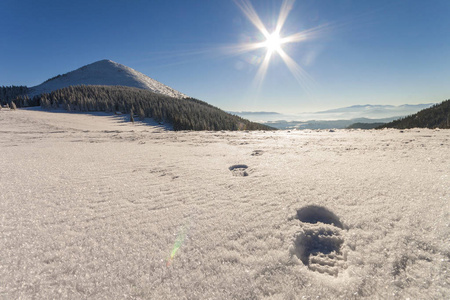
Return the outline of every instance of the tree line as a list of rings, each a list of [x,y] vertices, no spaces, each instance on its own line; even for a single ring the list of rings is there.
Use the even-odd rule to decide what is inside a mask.
[[[92,86],[72,86],[60,89],[49,93],[45,93],[27,100],[27,104],[39,105],[48,109],[62,108],[68,111],[74,111],[87,112],[91,111],[118,112],[130,114],[132,121],[136,117],[143,119],[147,117],[152,118],[159,122],[166,122],[173,125],[174,130],[274,130],[274,128],[247,120],[235,115],[230,114],[203,101],[193,98],[179,99],[145,90],[136,88],[120,86]],[[24,100],[22,97],[16,105],[23,108]]]
[[[424,109],[420,111],[415,114],[390,122],[378,127],[378,129],[387,128],[407,129],[410,128],[450,128],[450,99],[448,99],[439,104],[436,104],[428,108]]]
[[[28,96],[26,96],[29,90],[28,87],[24,86],[1,86],[0,89],[0,102],[2,106],[7,105],[11,105],[12,101],[17,102],[21,102],[22,104],[25,99],[29,100]]]

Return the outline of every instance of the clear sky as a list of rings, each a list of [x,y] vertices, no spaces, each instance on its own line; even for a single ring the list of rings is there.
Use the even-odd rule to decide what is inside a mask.
[[[328,109],[359,104],[411,104],[437,102],[450,98],[450,0],[405,1],[393,0],[298,0],[294,2],[280,32],[280,38],[303,32],[304,39],[280,45],[281,50],[297,65],[297,77],[275,50],[271,56],[263,79],[258,75],[267,52],[267,47],[245,52],[232,51],[245,44],[266,41],[265,37],[244,12],[251,5],[270,34],[274,31],[283,1],[279,0],[135,0],[0,0],[0,85],[36,85],[55,75],[62,74],[101,59],[109,59],[128,66],[188,95],[208,102],[225,110],[273,111],[291,113]],[[301,70],[308,75],[299,76]]]

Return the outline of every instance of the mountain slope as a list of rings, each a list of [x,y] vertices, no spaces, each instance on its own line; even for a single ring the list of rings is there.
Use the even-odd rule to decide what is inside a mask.
[[[402,129],[419,127],[420,128],[450,128],[450,99],[444,101],[429,108],[420,111],[413,115],[400,119],[391,122],[379,127],[380,128],[395,128]]]
[[[147,90],[176,98],[184,98],[188,96],[167,86],[133,69],[110,60],[101,60],[62,75],[52,78],[37,86],[32,87],[29,92],[30,96],[38,95],[44,93],[48,93],[68,86],[85,85],[128,86]]]
[[[190,98],[179,99],[142,89],[120,86],[98,86],[91,85],[87,86],[71,86],[54,91],[49,94],[43,94],[34,98],[36,105],[40,105],[44,108],[63,108],[69,111],[95,111],[118,112],[130,114],[130,120],[133,120],[136,114],[141,120],[147,117],[159,121],[172,124],[174,130],[272,130],[274,128],[249,121],[239,117],[227,113],[205,102],[196,99]]]

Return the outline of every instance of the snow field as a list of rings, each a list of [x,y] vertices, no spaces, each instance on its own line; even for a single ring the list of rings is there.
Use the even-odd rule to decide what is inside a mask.
[[[450,240],[450,179],[450,131],[446,130],[318,131],[242,132],[173,132],[154,126],[133,125],[116,116],[57,113],[32,110],[0,111],[0,183],[0,298],[141,299],[337,299],[383,298],[394,299],[443,299],[450,295],[449,278]],[[299,211],[312,206],[320,208],[310,209],[307,217]],[[180,246],[169,260],[178,242]]]

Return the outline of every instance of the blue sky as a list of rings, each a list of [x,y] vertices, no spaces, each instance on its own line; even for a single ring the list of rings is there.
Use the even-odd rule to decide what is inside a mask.
[[[306,83],[297,80],[277,53],[272,54],[265,78],[259,87],[254,84],[260,63],[266,52],[265,48],[242,54],[223,51],[229,46],[251,41],[264,41],[262,35],[234,1],[228,0],[107,0],[72,1],[58,0],[0,0],[0,35],[2,39],[0,50],[0,85],[36,85],[55,75],[62,74],[101,59],[109,59],[128,66],[193,97],[206,101],[225,110],[273,111],[291,113],[321,110],[359,104],[411,104],[437,102],[450,98],[450,0],[413,1],[385,0],[372,1],[352,0],[296,0],[280,34],[282,37],[313,28],[321,28],[314,37],[297,43],[283,44],[282,49],[311,77]],[[269,32],[274,30],[282,1],[268,0],[253,0],[252,5]]]

